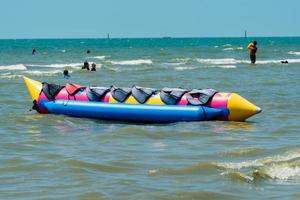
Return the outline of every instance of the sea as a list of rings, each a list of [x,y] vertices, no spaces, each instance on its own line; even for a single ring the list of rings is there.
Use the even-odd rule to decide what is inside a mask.
[[[0,40],[0,199],[5,200],[76,199],[80,200],[137,199],[147,200],[234,199],[300,199],[300,101],[300,37],[217,38],[165,38],[57,39],[34,39]],[[79,118],[51,114],[41,115],[32,110],[32,101],[23,82],[23,76],[43,82],[62,84],[75,83],[87,86],[111,86],[130,87],[135,85],[160,89],[164,87],[178,87],[190,89],[212,88],[224,92],[235,92],[262,108],[263,112],[250,118],[245,122],[214,121],[161,124],[140,124]],[[254,40],[258,41],[257,61],[255,65],[250,64],[247,48],[248,43]],[[96,73],[81,69],[84,61],[97,64]],[[69,70],[71,78],[67,79],[62,76],[65,69]],[[37,49],[35,55],[31,54],[33,49]],[[289,61],[285,65],[280,61]]]

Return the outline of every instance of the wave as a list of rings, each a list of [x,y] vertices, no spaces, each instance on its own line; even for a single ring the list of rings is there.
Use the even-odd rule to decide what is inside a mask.
[[[293,55],[300,55],[300,52],[297,52],[291,51],[289,52],[288,53],[288,54]]]
[[[223,51],[230,51],[239,50],[243,50],[243,47],[238,47],[234,48],[230,47],[231,48],[224,48]]]
[[[172,59],[172,61],[179,62],[187,63],[188,62],[192,59],[190,58],[174,58],[176,59]]]
[[[150,176],[169,175],[179,176],[184,175],[193,174],[201,172],[206,173],[204,172],[210,171],[214,171],[222,169],[215,163],[211,163],[207,162],[209,163],[200,163],[185,167],[179,168],[165,168],[151,169],[147,172]]]
[[[260,61],[255,62],[258,64],[280,64],[282,60],[262,60]],[[288,61],[288,63],[300,63],[300,59],[284,59]]]
[[[219,65],[230,65],[242,63],[249,63],[249,61],[245,60],[237,60],[233,58],[229,58],[213,59],[201,59],[197,58],[196,61],[202,64],[206,64]]]
[[[222,46],[224,47],[231,47],[233,45],[229,44],[225,44],[225,45]]]
[[[107,57],[105,56],[93,56],[91,57],[86,57],[89,59],[96,59],[103,60]]]
[[[198,59],[194,59],[199,63],[203,64],[216,65],[226,65],[243,64],[248,64],[251,62],[248,60],[240,60],[232,58],[228,58],[214,59],[204,59],[196,58]],[[281,64],[281,61],[283,60],[259,60],[255,63],[258,64]],[[285,59],[289,62],[287,63],[300,63],[300,59]]]
[[[95,171],[115,173],[121,173],[130,171],[130,168],[124,167],[115,166],[111,165],[105,165],[100,163],[96,163],[88,162],[80,160],[70,159],[72,160],[68,160],[64,161],[71,167],[74,168],[91,170]]]
[[[136,60],[131,60],[115,61],[109,61],[111,64],[116,65],[136,65],[147,64],[151,64],[153,63],[151,59],[138,59]]]
[[[12,65],[0,66],[0,70],[15,70],[13,71],[18,70],[27,70],[26,66],[22,64],[15,64],[17,65]]]
[[[268,179],[280,181],[284,181],[299,180],[300,178],[300,167],[296,166],[290,166],[287,164],[284,164],[280,165],[274,165],[257,169],[253,171],[249,172],[229,171],[222,172],[221,175],[229,177],[234,180],[242,181],[244,182],[251,183],[257,180],[262,179]],[[296,164],[299,165],[299,162]]]
[[[46,71],[42,71],[35,70],[31,71],[26,71],[23,73],[27,75],[40,76],[51,76],[61,74],[62,74],[64,73],[60,70]],[[69,73],[72,73],[72,71],[69,71]]]
[[[66,68],[64,67],[78,68],[84,65],[82,64],[84,63],[69,63],[65,64],[27,64],[27,66],[34,67],[40,67],[55,68]]]
[[[273,179],[286,180],[292,179],[295,178],[300,178],[300,169],[299,165],[300,163],[299,161],[295,161],[291,167],[291,163],[285,163],[274,165],[258,170],[255,171],[254,174],[264,178],[264,177]]]
[[[2,73],[4,74],[0,74],[0,78],[4,79],[8,79],[21,78],[23,77],[23,75],[8,73]]]
[[[220,155],[228,156],[233,157],[237,157],[248,156],[259,155],[263,153],[267,152],[267,151],[263,149],[253,148],[249,147],[251,148],[245,148],[229,150],[230,151],[221,152]]]
[[[274,162],[278,162],[287,161],[299,158],[300,160],[300,149],[299,149],[295,151],[287,152],[286,154],[279,156],[268,157],[260,159],[257,159],[253,161],[248,161],[237,163],[230,163],[232,162],[226,163],[220,163],[219,166],[224,167],[228,169],[240,169],[248,167],[255,167],[264,166],[264,164],[266,164]]]
[[[175,67],[175,70],[179,71],[190,70],[196,69],[198,67],[189,67],[185,66],[187,67],[181,66],[179,67]]]
[[[234,48],[224,48],[223,51],[230,51],[234,50]]]
[[[218,68],[229,69],[233,69],[238,67],[234,65],[212,65],[210,66],[205,66],[208,68]]]
[[[119,72],[130,71],[141,71],[151,69],[148,67],[139,67],[141,66],[135,67],[115,67],[105,66],[104,68],[115,72]]]
[[[288,181],[286,180],[295,179],[300,180],[300,149],[295,149],[297,150],[287,152],[281,155],[272,156],[254,160],[250,161],[239,162],[233,163],[234,162],[222,163],[216,163],[217,166],[228,171],[226,171],[221,174],[235,178],[241,178],[252,181],[256,178],[270,179]],[[248,173],[245,172],[248,168]],[[250,173],[249,171],[250,167]]]
[[[173,66],[185,65],[187,63],[183,62],[177,62],[179,63],[175,62],[174,63],[172,62],[168,62],[166,63],[162,63],[162,65]]]

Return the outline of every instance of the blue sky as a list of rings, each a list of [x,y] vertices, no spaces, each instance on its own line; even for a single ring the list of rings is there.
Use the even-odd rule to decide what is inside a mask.
[[[0,0],[0,38],[73,38],[106,37],[108,32],[114,37],[160,37],[164,36],[179,37],[229,37],[242,36],[245,29],[248,29],[248,35],[257,36],[300,36],[300,13],[298,10],[300,7],[300,0],[146,0],[29,0]]]

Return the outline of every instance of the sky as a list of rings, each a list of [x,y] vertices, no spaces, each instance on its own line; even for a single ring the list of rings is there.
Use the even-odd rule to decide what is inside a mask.
[[[143,37],[162,37],[166,36],[175,37],[240,37],[244,35],[244,30],[247,30],[249,36],[300,36],[300,0],[0,0],[0,38],[5,39],[32,38],[106,38],[108,32],[112,38]]]

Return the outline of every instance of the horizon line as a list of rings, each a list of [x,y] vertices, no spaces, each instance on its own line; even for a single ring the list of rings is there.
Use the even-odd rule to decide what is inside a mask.
[[[18,38],[0,38],[0,40],[54,40],[73,39],[79,39],[77,40],[84,39],[107,39],[111,40],[116,39],[179,39],[198,38],[242,38],[246,38],[244,39],[251,38],[295,38],[300,37],[300,35],[298,36],[249,36],[245,37],[241,36],[178,36],[174,37],[170,36],[165,36],[157,37],[159,36],[148,37],[144,37],[140,36],[136,37],[112,37],[110,36],[109,38],[105,37],[60,37],[46,37]]]

